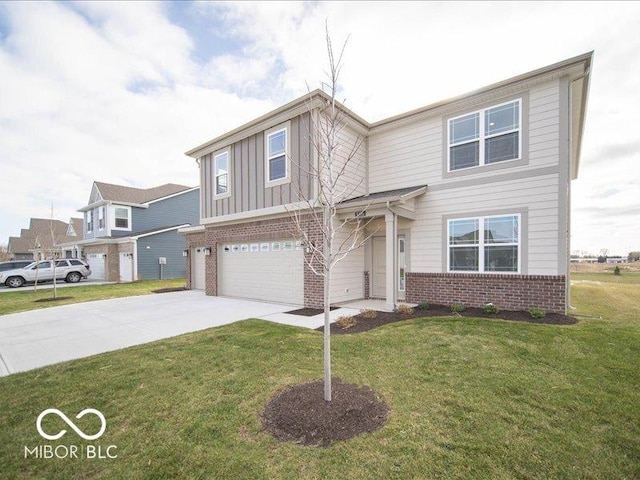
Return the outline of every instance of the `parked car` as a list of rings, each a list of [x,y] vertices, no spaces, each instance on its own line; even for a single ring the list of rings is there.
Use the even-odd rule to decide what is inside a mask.
[[[0,272],[16,269],[23,268],[29,265],[34,262],[31,260],[13,260],[9,261],[0,262]]]
[[[63,280],[69,283],[76,283],[90,275],[91,271],[88,264],[78,259],[63,259],[52,261],[48,260],[30,263],[27,267],[0,272],[0,283],[12,288],[21,287],[26,283],[50,281],[54,278]]]

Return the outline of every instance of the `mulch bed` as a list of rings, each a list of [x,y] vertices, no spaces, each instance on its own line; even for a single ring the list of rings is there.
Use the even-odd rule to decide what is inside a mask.
[[[60,301],[70,299],[74,298],[73,297],[67,296],[62,296],[64,297],[59,297],[55,298],[51,297],[34,300],[34,303],[51,302]]]
[[[303,309],[291,310],[293,311],[283,312],[289,314],[305,316],[309,317],[324,313],[324,309],[308,308],[301,308]],[[330,310],[335,310],[339,308],[340,307],[330,307]]]
[[[154,293],[167,293],[171,292],[184,291],[188,289],[185,287],[167,287],[169,288],[164,288],[153,290],[151,291]]]
[[[372,432],[380,428],[386,423],[389,407],[368,387],[343,382],[338,378],[332,378],[332,402],[325,402],[323,393],[324,385],[322,380],[290,386],[273,397],[267,404],[262,414],[263,427],[276,438],[283,441],[294,441],[304,445],[327,446],[333,441],[348,439],[366,432]]]
[[[430,305],[430,309],[424,310],[414,309],[413,314],[405,315],[394,312],[378,312],[376,318],[363,318],[360,314],[355,316],[356,321],[356,325],[346,329],[341,329],[336,323],[331,324],[331,334],[347,334],[358,333],[366,331],[388,324],[416,318],[449,316],[452,317],[474,317],[496,319],[540,324],[563,325],[572,325],[577,323],[577,320],[573,317],[555,313],[547,313],[545,317],[537,319],[532,318],[528,312],[524,311],[501,311],[497,314],[489,314],[484,312],[482,308],[468,308],[464,311],[458,314],[452,313],[450,307],[442,305]],[[315,330],[323,331],[324,327],[320,327]]]

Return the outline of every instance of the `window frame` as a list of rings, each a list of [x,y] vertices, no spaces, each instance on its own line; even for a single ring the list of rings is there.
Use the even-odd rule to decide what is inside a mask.
[[[112,221],[111,230],[124,231],[132,231],[132,218],[131,207],[122,205],[113,205],[111,210],[113,214],[112,217]],[[125,209],[127,212],[127,227],[117,227],[116,222],[118,218],[116,214],[116,209]]]
[[[450,218],[446,220],[447,225],[446,240],[446,269],[447,273],[484,274],[500,274],[515,275],[522,274],[522,253],[523,249],[522,226],[522,214],[518,212],[507,213]],[[451,228],[452,222],[461,221],[467,220],[478,220],[478,241],[472,244],[456,245],[460,247],[478,246],[478,270],[451,270],[451,249],[457,246],[451,244]],[[518,222],[518,242],[496,243],[487,243],[485,240],[485,221],[488,219],[507,218],[505,217],[516,217]],[[499,271],[485,270],[485,246],[517,246],[517,271]]]
[[[290,126],[290,122],[279,125],[265,131],[264,140],[264,154],[265,184],[265,188],[273,187],[291,182],[291,170],[290,153],[291,149]],[[285,131],[285,149],[284,153],[285,169],[285,176],[270,181],[270,172],[271,160],[272,160],[281,156],[283,154],[270,156],[269,147],[269,139],[273,136]]]
[[[221,151],[214,155],[213,160],[213,199],[220,199],[227,198],[231,196],[231,157],[229,148]],[[227,170],[226,174],[218,174],[218,159],[226,155],[227,163]],[[218,178],[224,175],[228,176],[227,177],[227,191],[223,193],[218,193]]]
[[[87,233],[93,233],[93,210],[91,210],[87,212],[86,219],[86,229]]]
[[[447,127],[446,136],[447,141],[446,143],[447,173],[452,173],[464,171],[468,171],[472,169],[497,165],[501,165],[510,162],[518,161],[523,159],[523,143],[524,139],[523,128],[523,97],[519,97],[495,104],[494,104],[447,118],[446,123]],[[487,111],[514,103],[518,103],[518,128],[494,134],[487,135],[485,132],[485,115]],[[485,140],[510,134],[518,131],[518,153],[517,157],[511,159],[488,163],[485,162]],[[456,120],[474,114],[478,114],[479,118],[478,135],[477,139],[469,140],[456,143],[451,141],[451,130],[452,122]],[[457,168],[453,169],[451,163],[451,148],[456,146],[468,144],[478,141],[478,164],[467,167]]]
[[[104,206],[98,208],[98,230],[102,232],[105,228],[105,208]]]

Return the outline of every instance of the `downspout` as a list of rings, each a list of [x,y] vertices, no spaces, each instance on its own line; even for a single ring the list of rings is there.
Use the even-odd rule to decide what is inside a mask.
[[[572,136],[572,124],[568,125],[568,148],[569,156],[567,164],[567,211],[566,236],[567,240],[566,245],[566,252],[567,264],[566,271],[565,294],[566,301],[565,314],[570,310],[576,310],[576,307],[571,305],[570,276],[571,240],[571,172]],[[573,84],[579,80],[584,79],[590,75],[590,68],[586,68],[584,72],[570,79],[568,86],[567,96],[568,100],[568,116],[573,120],[571,116],[572,108],[572,94]],[[586,115],[586,104],[584,114]]]

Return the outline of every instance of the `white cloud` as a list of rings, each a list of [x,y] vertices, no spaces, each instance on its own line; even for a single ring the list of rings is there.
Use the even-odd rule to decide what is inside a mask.
[[[318,86],[326,66],[324,24],[327,19],[336,50],[350,34],[342,77],[342,94],[348,106],[370,122],[435,102],[590,50],[596,49],[580,177],[573,185],[573,243],[583,249],[599,249],[608,237],[592,227],[602,223],[603,205],[610,209],[612,229],[631,239],[640,238],[637,218],[630,217],[640,202],[637,143],[640,120],[640,55],[640,6],[636,3],[585,2],[497,2],[493,3],[433,2],[216,3],[179,4],[216,28],[215,41],[235,45],[232,52],[222,44],[215,46],[222,54],[197,64],[193,51],[213,37],[200,38],[170,21],[169,4],[144,2],[28,3],[13,2],[0,5],[0,10],[10,31],[0,45],[0,166],[14,178],[0,197],[0,240],[18,233],[31,216],[48,216],[51,200],[65,218],[86,202],[93,179],[150,186],[164,182],[197,183],[197,169],[183,152],[304,93]],[[619,187],[619,193],[602,196],[612,187]],[[622,239],[609,249],[626,248]]]

